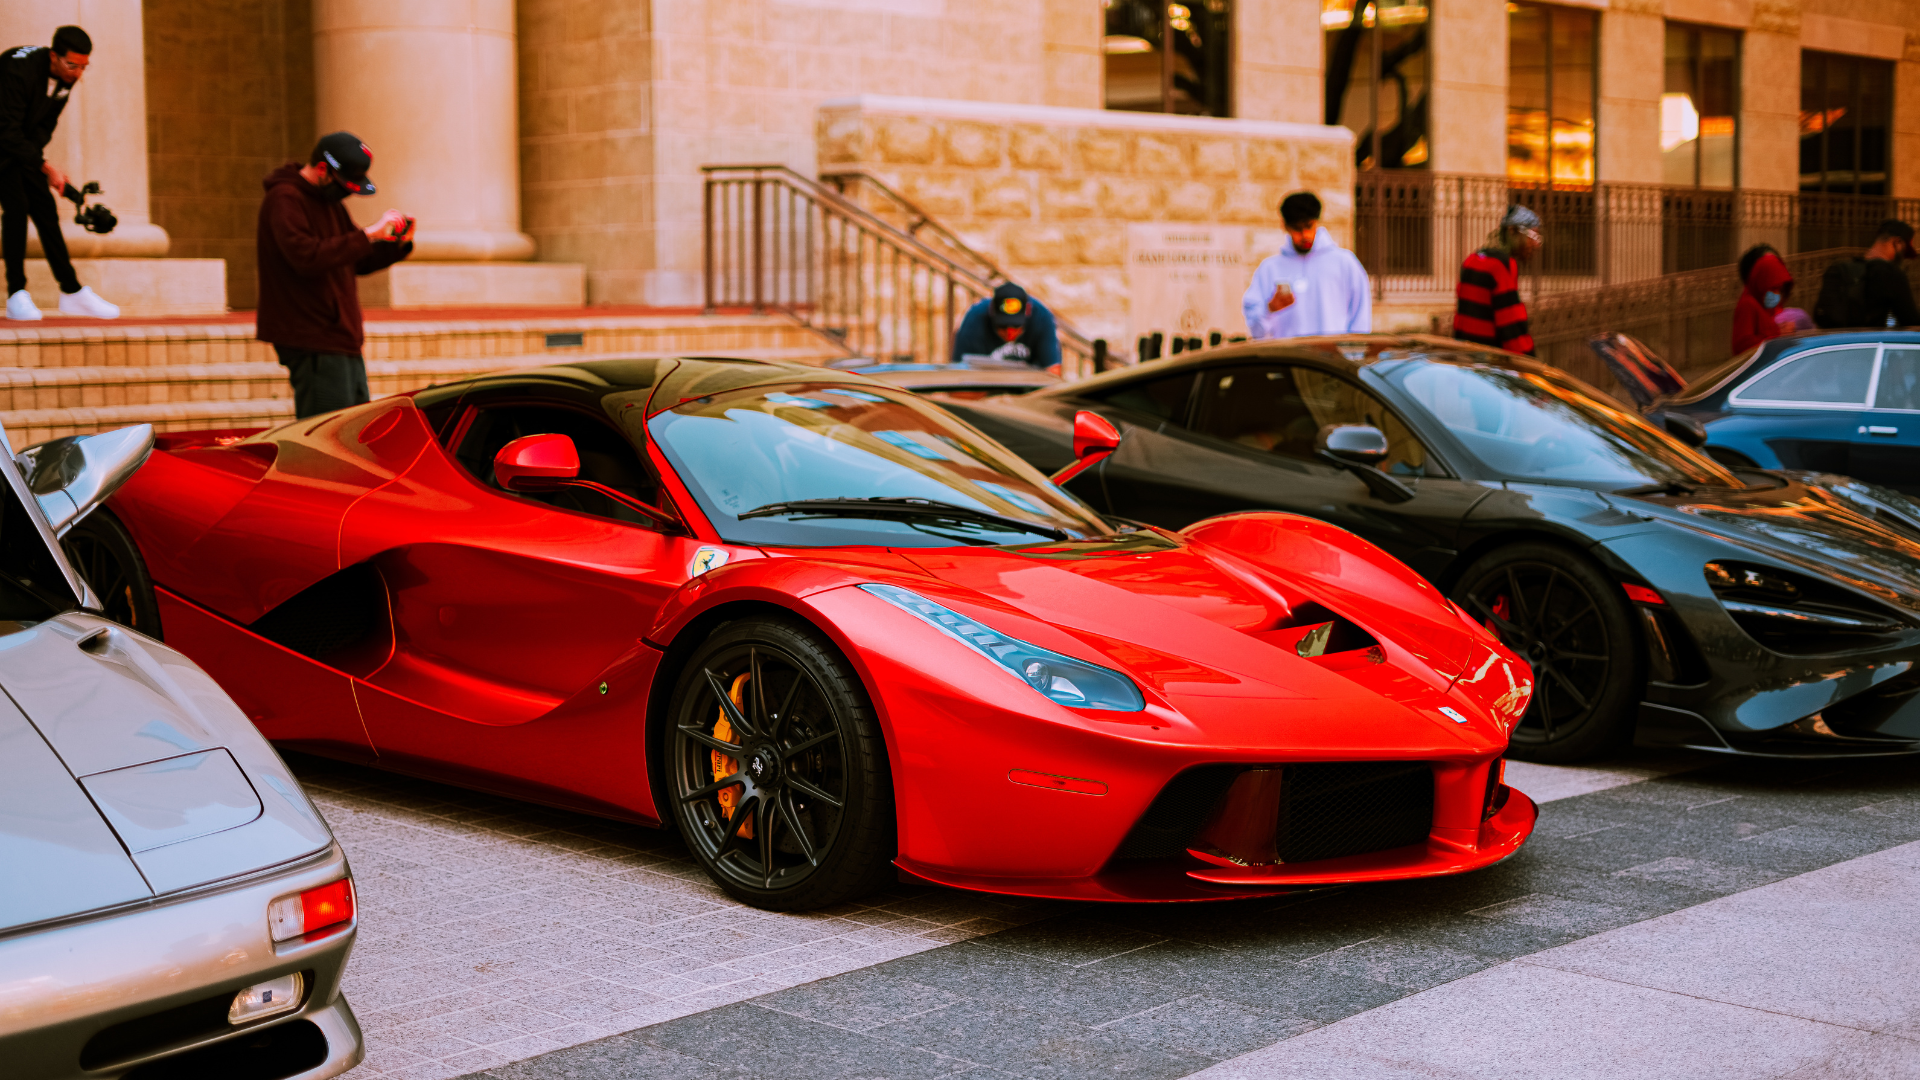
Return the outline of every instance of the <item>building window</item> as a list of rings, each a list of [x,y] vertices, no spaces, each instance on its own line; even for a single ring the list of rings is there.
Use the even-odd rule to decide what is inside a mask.
[[[1356,133],[1355,160],[1360,168],[1425,168],[1429,161],[1428,91],[1430,84],[1428,8],[1425,4],[1373,3],[1364,0],[1321,0],[1321,23],[1325,37],[1325,123],[1345,127]]]
[[[1888,192],[1889,149],[1893,91],[1893,62],[1803,50],[1801,55],[1800,158],[1800,186],[1803,191],[1885,196]]]
[[[1508,176],[1511,181],[1539,186],[1590,186],[1595,178],[1596,127],[1597,17],[1594,11],[1528,3],[1508,3],[1509,23]]]
[[[1109,109],[1224,117],[1230,115],[1230,30],[1232,14],[1229,0],[1102,0],[1105,11],[1105,106]]]
[[[1665,86],[1661,101],[1662,179],[1666,185],[1709,188],[1734,188],[1737,184],[1736,153],[1740,38],[1738,32],[1669,23],[1665,34]]]

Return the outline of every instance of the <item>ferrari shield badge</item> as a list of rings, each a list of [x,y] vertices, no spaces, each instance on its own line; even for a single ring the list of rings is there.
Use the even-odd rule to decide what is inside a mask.
[[[729,552],[715,547],[700,547],[691,561],[689,569],[689,577],[697,577],[726,564],[729,558]]]

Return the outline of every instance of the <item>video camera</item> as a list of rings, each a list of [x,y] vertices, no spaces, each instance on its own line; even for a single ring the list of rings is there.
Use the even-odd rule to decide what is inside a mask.
[[[91,206],[84,205],[85,196],[103,192],[98,181],[90,181],[78,190],[70,183],[65,185],[62,195],[73,202],[78,210],[74,221],[87,231],[99,234],[109,233],[117,226],[117,218],[106,205],[97,203]]]

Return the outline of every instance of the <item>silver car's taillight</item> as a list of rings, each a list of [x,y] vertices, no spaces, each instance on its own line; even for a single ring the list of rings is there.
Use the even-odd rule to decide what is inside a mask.
[[[355,915],[355,899],[350,878],[343,879],[297,894],[276,899],[267,907],[271,939],[276,943],[291,940],[316,931],[352,920]]]

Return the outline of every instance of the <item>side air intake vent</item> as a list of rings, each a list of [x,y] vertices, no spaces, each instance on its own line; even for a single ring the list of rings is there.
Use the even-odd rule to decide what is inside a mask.
[[[323,663],[336,654],[362,642],[381,629],[387,614],[384,584],[372,564],[363,563],[342,570],[318,582],[280,604],[249,626],[251,631],[290,650]]]

